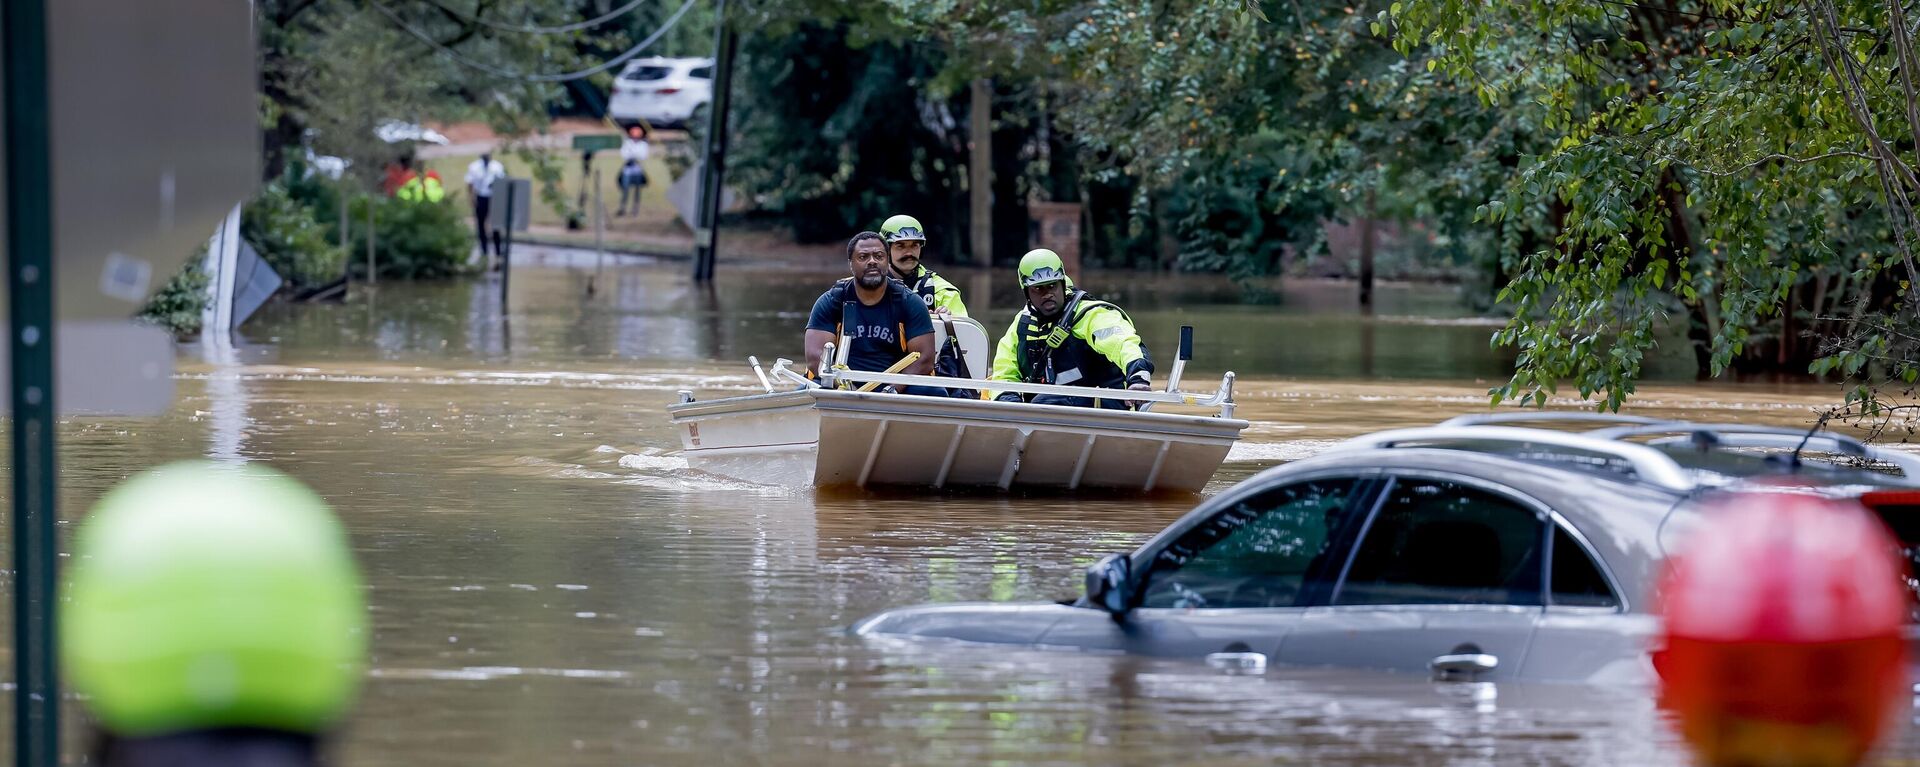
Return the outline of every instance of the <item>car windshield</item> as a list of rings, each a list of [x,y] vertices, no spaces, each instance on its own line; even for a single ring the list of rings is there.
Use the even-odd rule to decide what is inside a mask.
[[[1182,535],[1153,558],[1141,605],[1162,608],[1229,608],[1293,606],[1305,595],[1307,582],[1329,566],[1330,546],[1347,517],[1348,501],[1356,484],[1351,478],[1309,480],[1262,492],[1234,504]]]
[[[663,66],[651,65],[641,65],[628,70],[621,75],[621,79],[631,81],[652,81],[664,79],[671,73],[671,68]]]

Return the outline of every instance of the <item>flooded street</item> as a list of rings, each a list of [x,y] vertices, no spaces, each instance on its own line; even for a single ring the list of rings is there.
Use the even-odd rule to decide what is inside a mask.
[[[1200,665],[1097,655],[850,639],[844,627],[883,608],[937,600],[1059,600],[1079,593],[1082,568],[1102,554],[1131,548],[1191,507],[1195,499],[815,492],[689,473],[663,410],[681,388],[721,397],[754,387],[745,355],[797,357],[805,311],[835,274],[722,267],[713,290],[691,287],[680,264],[609,263],[537,252],[515,269],[506,318],[494,280],[383,285],[345,305],[268,305],[229,356],[183,346],[176,408],[158,420],[74,420],[62,431],[63,515],[73,519],[107,488],[139,469],[191,456],[267,463],[312,484],[343,517],[369,585],[373,632],[370,680],[336,751],[344,765],[615,764],[1355,764],[1685,764],[1644,689],[1431,683],[1420,677],[1271,667],[1264,675],[1232,675]],[[1189,388],[1211,388],[1225,369],[1237,371],[1238,416],[1254,422],[1208,491],[1359,433],[1486,410],[1485,389],[1504,380],[1510,359],[1486,343],[1497,323],[1471,317],[1453,289],[1385,286],[1376,318],[1353,315],[1350,285],[1289,285],[1271,306],[1237,305],[1233,286],[1216,278],[1118,277],[1085,285],[1133,313],[1164,371],[1179,324],[1198,327]],[[1805,383],[1694,384],[1685,350],[1667,349],[1629,411],[1706,420],[1805,425],[1839,390]],[[955,276],[973,311],[997,336],[1014,309],[1015,288],[1005,272]],[[1882,756],[1889,765],[1920,757],[1914,724]]]

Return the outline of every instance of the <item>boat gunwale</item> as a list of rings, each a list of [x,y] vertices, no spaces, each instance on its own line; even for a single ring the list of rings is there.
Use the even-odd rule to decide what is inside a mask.
[[[1016,403],[818,389],[799,389],[785,392],[764,393],[672,405],[667,408],[673,422],[716,416],[771,413],[786,409],[813,408],[824,417],[844,414],[859,417],[900,417],[981,422],[1005,429],[1032,426],[1133,433],[1143,436],[1185,436],[1236,442],[1250,421],[1212,416]]]

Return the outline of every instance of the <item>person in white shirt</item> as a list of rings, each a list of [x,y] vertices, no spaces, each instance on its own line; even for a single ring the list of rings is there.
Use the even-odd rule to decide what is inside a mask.
[[[488,251],[489,218],[491,198],[495,182],[505,177],[506,172],[502,163],[492,158],[490,153],[482,153],[467,169],[465,181],[472,198],[481,254],[486,255]],[[502,233],[497,229],[492,229],[492,246],[494,255],[502,255]]]
[[[631,200],[631,212],[637,215],[643,188],[649,182],[643,167],[650,154],[650,146],[643,126],[636,124],[628,127],[620,152],[622,164],[618,179],[621,196],[616,216],[627,215]]]

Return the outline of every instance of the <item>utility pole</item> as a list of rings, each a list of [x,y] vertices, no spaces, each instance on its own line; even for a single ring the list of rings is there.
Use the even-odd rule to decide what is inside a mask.
[[[59,762],[59,693],[55,659],[54,606],[56,496],[54,370],[53,209],[46,0],[7,0],[0,4],[0,27],[4,27],[4,85],[7,248],[9,301],[9,358],[11,370],[14,600],[15,764],[24,766],[51,767]]]
[[[1375,275],[1375,239],[1376,191],[1371,189],[1367,192],[1364,213],[1361,219],[1361,234],[1359,261],[1359,302],[1363,313],[1370,314],[1374,311],[1373,298]]]
[[[969,180],[972,264],[979,267],[990,267],[992,263],[992,191],[991,81],[984,78],[976,78],[971,85],[969,122],[970,138]]]
[[[726,17],[726,0],[716,0],[715,22],[716,28],[715,45],[716,67],[712,101],[709,108],[709,121],[704,143],[698,224],[695,236],[695,281],[704,283],[712,281],[717,253],[718,220],[723,194],[731,77],[739,39]]]

